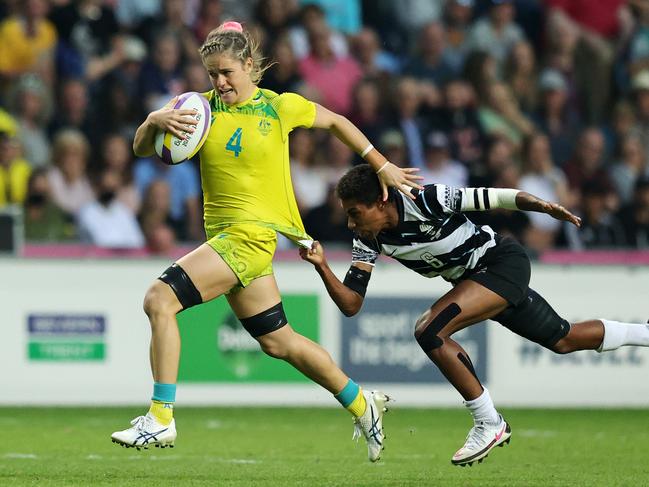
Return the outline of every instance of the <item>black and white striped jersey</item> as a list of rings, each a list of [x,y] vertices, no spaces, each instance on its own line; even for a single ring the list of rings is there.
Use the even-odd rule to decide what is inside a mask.
[[[395,228],[380,232],[374,240],[363,239],[356,235],[353,242],[352,262],[361,262],[373,265],[380,254],[394,258],[405,266],[426,277],[442,276],[446,281],[453,281],[461,277],[466,270],[474,269],[487,250],[496,245],[495,232],[488,226],[478,226],[473,223],[461,212],[462,196],[468,190],[437,184],[426,185],[424,191],[412,190],[416,197],[414,201],[392,189],[400,221]],[[488,199],[485,206],[476,208],[489,209]],[[482,189],[470,189],[476,194]]]

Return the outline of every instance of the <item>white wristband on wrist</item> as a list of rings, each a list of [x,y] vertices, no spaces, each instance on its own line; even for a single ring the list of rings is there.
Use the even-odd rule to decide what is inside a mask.
[[[378,174],[391,162],[387,161],[383,164],[383,166],[376,171],[376,174]]]
[[[363,159],[374,147],[371,143],[360,153],[360,155]]]

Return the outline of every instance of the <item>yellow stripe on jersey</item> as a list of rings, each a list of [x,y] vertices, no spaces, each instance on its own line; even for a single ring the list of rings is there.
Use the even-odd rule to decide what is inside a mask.
[[[288,134],[296,127],[312,127],[315,117],[315,105],[299,95],[292,93],[277,94],[269,90],[256,89],[249,99],[239,104],[229,106],[224,104],[213,90],[203,94],[209,100],[212,114],[212,124],[206,140],[200,151],[202,185],[204,196],[204,213],[206,229],[236,223],[253,223],[272,228],[295,240],[308,238],[299,214],[291,182],[288,145]]]

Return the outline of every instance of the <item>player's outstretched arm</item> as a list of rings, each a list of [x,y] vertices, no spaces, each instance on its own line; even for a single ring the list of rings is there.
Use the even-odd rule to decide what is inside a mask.
[[[345,316],[353,316],[361,309],[364,298],[364,286],[362,290],[363,295],[349,287],[339,280],[329,267],[325,256],[323,247],[319,242],[315,241],[310,249],[300,247],[299,252],[302,259],[313,264],[316,270],[322,279],[329,295]],[[360,263],[355,263],[350,270],[350,271],[360,274],[367,273],[367,281],[372,269],[371,265]]]
[[[526,211],[534,211],[548,214],[558,220],[567,221],[578,227],[581,227],[581,218],[573,214],[563,206],[556,203],[549,202],[535,196],[527,192],[519,191],[516,195],[516,204],[519,209]]]
[[[533,211],[548,214],[559,220],[567,221],[579,227],[581,223],[581,219],[559,204],[548,202],[529,193],[515,189],[501,188],[461,188],[452,190],[457,196],[450,199],[450,205],[454,211],[482,211],[500,208],[514,210]]]
[[[424,179],[416,174],[417,168],[400,168],[389,162],[379,151],[375,149],[364,134],[352,123],[348,119],[325,108],[316,103],[316,114],[313,127],[327,129],[354,151],[362,156],[378,174],[383,193],[383,201],[387,200],[388,195],[387,186],[394,187],[413,200],[414,196],[410,192],[410,188],[423,189],[416,181]]]
[[[192,116],[196,111],[185,109],[181,110],[173,108],[177,97],[169,101],[164,107],[149,114],[144,122],[140,125],[136,131],[133,144],[133,149],[136,156],[141,157],[146,157],[151,155],[155,152],[154,148],[155,136],[158,130],[168,131],[174,136],[182,139],[186,138],[183,132],[194,132],[197,122]]]

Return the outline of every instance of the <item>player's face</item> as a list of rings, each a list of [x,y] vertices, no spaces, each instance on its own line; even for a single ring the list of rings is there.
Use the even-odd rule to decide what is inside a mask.
[[[205,59],[204,63],[210,77],[210,81],[222,100],[226,105],[230,105],[240,103],[248,99],[255,87],[251,80],[250,74],[252,69],[252,59],[248,58],[244,63],[226,54],[212,54]]]
[[[379,202],[368,205],[359,202],[348,200],[342,200],[341,204],[347,216],[349,229],[365,239],[372,239],[376,237],[380,231],[384,229],[386,218],[385,220],[384,202]]]

